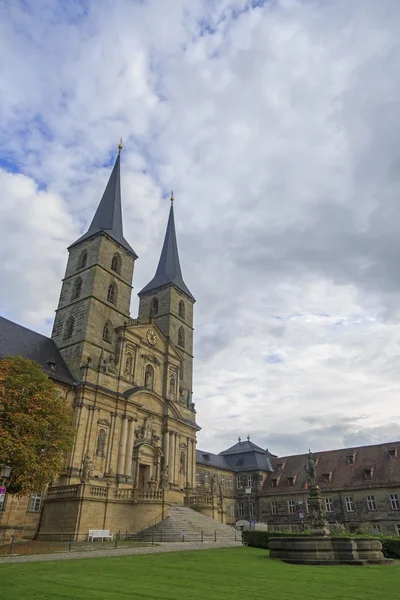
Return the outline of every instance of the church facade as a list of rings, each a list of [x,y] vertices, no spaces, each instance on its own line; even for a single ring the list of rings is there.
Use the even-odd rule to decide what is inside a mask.
[[[217,454],[196,449],[196,435],[199,430],[193,400],[193,315],[195,300],[184,281],[180,266],[172,197],[164,242],[155,275],[139,293],[139,315],[131,319],[130,306],[136,254],[123,235],[119,152],[102,198],[87,232],[71,244],[51,338],[46,337],[0,317],[0,358],[19,355],[38,362],[57,387],[60,398],[72,407],[76,436],[62,473],[44,490],[38,490],[28,498],[20,498],[13,494],[0,495],[0,543],[11,536],[55,540],[73,536],[75,540],[85,539],[90,528],[133,533],[151,526],[167,517],[170,504],[184,505],[226,524],[264,522],[270,529],[298,531],[308,518],[303,455],[279,458],[255,444],[248,438]],[[331,523],[341,522],[349,528],[366,527],[371,531],[400,535],[400,442],[389,444],[318,453],[317,472]]]

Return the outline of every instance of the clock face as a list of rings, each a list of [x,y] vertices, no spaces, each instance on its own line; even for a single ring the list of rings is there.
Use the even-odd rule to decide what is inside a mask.
[[[152,345],[156,345],[157,341],[157,337],[153,329],[149,329],[146,334],[148,342]]]

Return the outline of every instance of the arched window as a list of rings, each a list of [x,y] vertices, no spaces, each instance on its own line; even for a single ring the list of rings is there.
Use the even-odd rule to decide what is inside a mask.
[[[145,379],[144,386],[147,390],[148,389],[152,390],[154,385],[154,369],[151,365],[147,365],[145,371]]]
[[[111,270],[112,270],[119,274],[121,273],[121,258],[119,254],[117,253],[113,256],[111,264]]]
[[[81,269],[85,267],[87,263],[87,258],[88,254],[86,250],[83,250],[80,255],[78,259],[77,268],[77,270]]]
[[[180,327],[178,331],[178,345],[183,348],[185,347],[185,333],[183,327]]]
[[[105,446],[106,437],[106,433],[104,429],[100,429],[97,440],[96,454],[99,455],[104,456]]]
[[[113,284],[110,284],[108,289],[107,300],[112,303],[116,305],[118,292],[116,284],[112,283]]]
[[[80,297],[82,289],[82,279],[83,278],[79,277],[75,280],[73,287],[72,295],[71,300],[76,299]]]
[[[106,323],[103,328],[103,334],[102,336],[103,340],[109,343],[111,343],[112,339],[112,329],[110,323]]]
[[[159,307],[159,303],[157,298],[155,296],[152,300],[151,305],[151,316],[157,315],[158,313]]]
[[[185,305],[183,301],[182,300],[179,302],[178,313],[180,318],[185,319]]]
[[[67,320],[65,324],[64,331],[64,339],[70,338],[73,334],[75,322],[74,316],[70,316]]]
[[[129,353],[126,355],[125,368],[126,373],[130,374],[132,373],[133,365],[133,357],[131,353]]]

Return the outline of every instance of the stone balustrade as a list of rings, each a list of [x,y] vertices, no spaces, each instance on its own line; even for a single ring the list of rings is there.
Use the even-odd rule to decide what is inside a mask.
[[[79,491],[80,485],[68,485],[64,486],[50,486],[47,491],[47,499],[55,498],[59,498],[76,497]]]
[[[213,506],[213,496],[205,495],[198,495],[196,496],[189,496],[185,498],[185,502],[186,506],[197,506],[202,507],[209,506]]]

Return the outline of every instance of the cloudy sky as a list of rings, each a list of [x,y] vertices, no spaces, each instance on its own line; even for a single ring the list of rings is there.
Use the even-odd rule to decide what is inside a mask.
[[[67,258],[66,247],[84,231],[99,201],[117,151],[118,139],[123,136],[122,181],[125,236],[139,256],[134,281],[136,293],[153,277],[169,211],[169,190],[174,188],[177,230],[184,278],[195,297],[195,398],[200,426],[199,447],[217,452],[250,433],[252,440],[279,455],[400,439],[400,2],[396,0],[90,0],[14,0],[0,4],[0,314],[49,335]],[[135,297],[131,313],[138,311]]]

